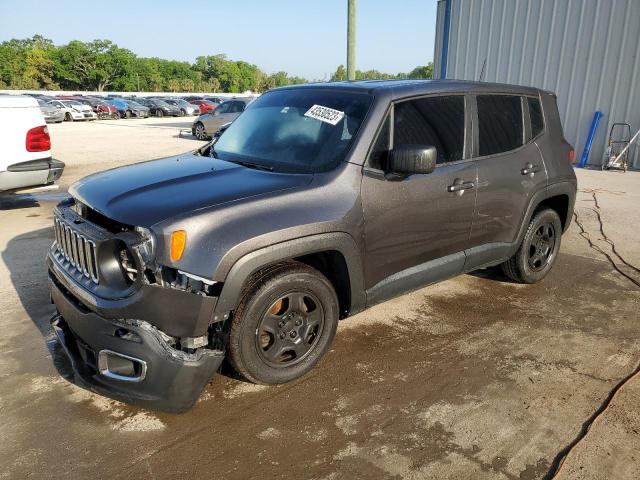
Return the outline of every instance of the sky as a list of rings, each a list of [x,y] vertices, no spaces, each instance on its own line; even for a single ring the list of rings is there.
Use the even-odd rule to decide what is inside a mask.
[[[346,64],[347,0],[229,0],[223,1],[111,0],[104,2],[57,0],[52,2],[40,0],[0,0],[0,41],[16,38],[27,38],[39,33],[59,45],[74,40],[88,41],[103,37],[144,57],[156,57],[193,62],[197,56],[224,53],[229,59],[249,61],[269,74],[280,70],[312,80],[328,79],[339,64]],[[357,0],[356,65],[359,70],[375,69],[387,73],[405,72],[433,60],[437,0]]]

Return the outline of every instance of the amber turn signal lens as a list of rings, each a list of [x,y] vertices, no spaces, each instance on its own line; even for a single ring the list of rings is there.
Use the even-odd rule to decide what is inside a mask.
[[[185,249],[186,245],[186,232],[183,230],[178,230],[171,233],[170,250],[170,257],[171,261],[175,262],[181,259]]]

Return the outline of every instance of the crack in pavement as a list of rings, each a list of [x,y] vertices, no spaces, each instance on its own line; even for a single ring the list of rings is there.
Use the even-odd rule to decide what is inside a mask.
[[[590,248],[605,256],[614,269],[621,275],[626,278],[636,286],[640,288],[640,282],[627,273],[623,271],[612,256],[604,250],[592,240],[590,235],[580,220],[578,213],[574,210],[573,214],[575,222],[580,231],[580,235],[588,242]],[[595,204],[595,208],[590,209],[595,213],[603,240],[611,246],[613,254],[617,257],[620,262],[632,270],[640,274],[640,268],[630,263],[619,254],[615,246],[615,242],[608,237],[604,231],[604,224],[600,212],[600,207],[597,198],[597,190],[584,191],[591,194]]]
[[[557,477],[560,472],[565,461],[578,444],[584,440],[596,420],[607,410],[614,398],[623,386],[640,373],[640,363],[634,370],[616,384],[595,412],[583,423],[580,431],[574,439],[563,449],[556,455],[549,470],[543,478],[545,480],[551,480]],[[604,223],[600,212],[601,210],[597,195],[603,190],[595,189],[590,190],[580,190],[584,193],[590,193],[594,203],[594,208],[590,209],[595,213],[598,224],[598,228],[602,237],[601,239],[611,246],[612,252],[623,265],[640,274],[640,269],[626,260],[620,254],[616,249],[615,242],[607,236],[604,230]],[[584,226],[575,210],[573,213],[576,224],[580,230],[580,234],[588,243],[590,248],[605,256],[614,269],[621,275],[631,281],[635,286],[640,287],[640,282],[622,270],[611,255],[603,250],[600,246],[594,243],[589,233]],[[616,194],[621,192],[607,192]]]
[[[620,389],[633,378],[640,373],[640,363],[638,366],[628,375],[618,382],[615,386],[609,393],[607,397],[597,410],[584,422],[580,431],[573,441],[556,455],[551,467],[547,473],[542,480],[553,480],[560,472],[565,460],[575,448],[588,434],[595,420],[601,416],[607,409]]]

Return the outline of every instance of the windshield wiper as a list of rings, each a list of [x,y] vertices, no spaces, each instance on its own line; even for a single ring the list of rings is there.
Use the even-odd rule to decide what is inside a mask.
[[[234,160],[229,160],[230,162],[238,164],[243,166],[247,168],[252,168],[252,169],[268,171],[273,171],[273,167],[265,165],[250,162]]]
[[[247,168],[250,168],[258,170],[270,171],[274,171],[273,167],[266,165],[246,161],[242,160],[236,160],[226,159],[225,161],[243,166]],[[212,158],[219,159],[219,157],[212,145],[209,154]]]

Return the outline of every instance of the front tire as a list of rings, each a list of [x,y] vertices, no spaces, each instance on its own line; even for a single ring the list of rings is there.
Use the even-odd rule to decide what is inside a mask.
[[[199,140],[206,140],[207,138],[207,134],[204,126],[202,123],[198,122],[195,126],[194,132],[194,136]]]
[[[297,263],[288,263],[275,266],[262,276],[249,284],[244,291],[239,305],[234,313],[231,325],[229,343],[229,359],[233,367],[249,381],[262,384],[279,384],[289,382],[309,372],[329,349],[335,336],[339,315],[337,296],[330,282],[318,271],[305,265]]]
[[[156,111],[156,115],[158,118],[162,118],[164,115],[163,111],[159,109],[157,110]]]
[[[68,111],[65,115],[65,121],[73,121],[73,117],[72,116]]]
[[[513,280],[520,283],[533,284],[543,279],[555,264],[561,245],[562,225],[557,212],[551,209],[545,209],[536,213],[531,220],[518,251],[508,260],[502,264],[503,273]]]

